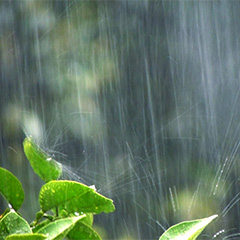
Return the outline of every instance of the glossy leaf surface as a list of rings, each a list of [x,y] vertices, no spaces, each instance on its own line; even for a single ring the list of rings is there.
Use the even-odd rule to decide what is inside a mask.
[[[61,176],[62,172],[62,165],[53,159],[52,159],[50,155],[49,155],[35,143],[31,137],[26,137],[23,143],[23,145],[25,154],[29,161],[34,171],[42,180],[46,182],[57,179]]]
[[[86,216],[84,215],[77,217],[71,217],[57,220],[46,225],[37,231],[37,233],[47,235],[47,240],[54,240],[63,239],[74,226],[78,220],[79,221],[82,218]]]
[[[1,219],[0,224],[0,240],[4,240],[8,235],[12,234],[31,233],[32,233],[31,229],[28,223],[14,211],[11,211],[8,213]]]
[[[76,223],[75,227],[71,230],[67,236],[70,240],[82,239],[95,240],[100,240],[101,238],[94,229],[89,226],[81,221],[80,221]]]
[[[91,227],[93,224],[94,217],[92,213],[88,213],[84,214],[87,216],[82,220],[82,222]]]
[[[0,168],[0,192],[10,204],[16,211],[20,208],[24,200],[24,192],[22,186],[20,182],[12,173],[7,170],[3,168]]]
[[[35,233],[46,225],[50,223],[50,220],[47,219],[39,223],[35,226],[32,228],[33,233]]]
[[[42,234],[37,234],[34,233],[30,234],[14,234],[10,235],[5,239],[8,240],[43,240],[47,239],[47,236]]]
[[[103,212],[107,213],[115,211],[115,207],[112,200],[103,196],[95,191],[96,190],[92,188],[80,183],[72,181],[66,181],[62,180],[60,181],[52,181],[46,184],[41,188],[40,193],[39,199],[41,208],[45,212],[54,208],[58,207],[65,210],[69,213],[93,213],[97,214]]]
[[[213,215],[213,216],[206,218],[195,220],[182,222],[171,227],[158,239],[160,240],[195,240],[198,236],[203,230],[211,221],[217,217],[217,215]]]

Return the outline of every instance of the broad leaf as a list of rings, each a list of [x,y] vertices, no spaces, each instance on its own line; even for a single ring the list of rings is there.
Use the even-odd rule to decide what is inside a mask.
[[[69,213],[93,213],[97,214],[103,212],[107,213],[115,211],[115,207],[112,200],[103,196],[95,191],[96,190],[83,184],[73,181],[66,181],[62,180],[60,181],[52,181],[46,184],[41,188],[40,193],[39,199],[41,208],[45,212],[54,208],[58,207],[65,210]]]
[[[213,215],[213,216],[207,218],[189,221],[182,222],[171,227],[158,239],[160,240],[195,240],[197,237],[210,222],[217,217],[217,215]]]
[[[85,217],[85,215],[81,215],[83,216],[75,217],[71,217],[57,220],[46,225],[37,231],[37,233],[39,233],[47,235],[47,240],[58,240],[63,239],[74,226],[76,223],[76,222]]]
[[[53,159],[36,144],[35,143],[31,137],[26,137],[23,143],[23,145],[25,154],[29,161],[35,173],[38,174],[41,179],[46,182],[57,179],[61,176],[62,172],[62,165]]]
[[[78,221],[80,222],[77,222],[73,229],[67,234],[68,239],[72,240],[81,239],[96,240],[100,240],[101,238],[95,230],[88,225],[82,222],[82,221]]]
[[[12,173],[7,170],[3,168],[0,168],[0,192],[6,199],[16,211],[20,208],[24,200],[24,192],[22,186],[20,182]]]
[[[15,212],[13,211],[11,211],[8,213],[1,219],[0,224],[0,240],[4,240],[8,235],[12,234],[31,233],[32,233],[31,229],[27,222]]]
[[[47,239],[47,236],[46,235],[33,233],[31,234],[14,234],[7,236],[6,240],[43,240]]]

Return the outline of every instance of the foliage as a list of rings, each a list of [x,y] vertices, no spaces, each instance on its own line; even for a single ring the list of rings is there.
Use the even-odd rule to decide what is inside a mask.
[[[114,211],[115,207],[112,200],[107,198],[96,192],[95,187],[85,185],[74,181],[58,180],[62,172],[62,168],[61,164],[54,160],[35,143],[31,137],[27,137],[22,144],[26,155],[35,173],[39,175],[41,179],[48,183],[42,186],[39,195],[39,201],[41,210],[37,212],[35,220],[30,224],[17,212],[24,200],[24,192],[21,184],[17,178],[10,172],[6,169],[0,168],[0,192],[9,203],[9,208],[0,216],[0,240],[6,239],[9,240],[25,240],[29,239],[42,240],[54,240],[67,238],[70,239],[101,239],[92,227],[94,214],[98,214],[102,212],[109,213]],[[218,216],[216,215],[206,218],[197,220],[182,222],[169,228],[158,240],[195,240],[197,237],[210,222]],[[50,210],[53,214],[47,214]]]
[[[159,227],[149,216],[157,217],[160,223],[177,223],[188,215],[188,219],[209,216],[220,208],[224,209],[232,198],[238,193],[238,187],[231,183],[238,180],[240,162],[231,157],[220,175],[225,156],[231,155],[239,140],[239,117],[238,104],[233,104],[239,102],[239,70],[237,62],[239,52],[231,49],[238,45],[239,37],[234,37],[234,33],[239,34],[235,23],[237,19],[240,1],[216,1],[209,6],[201,1],[103,1],[69,1],[46,1],[1,1],[0,15],[1,35],[0,45],[1,65],[0,93],[1,151],[0,165],[17,174],[25,187],[34,174],[29,169],[29,164],[22,164],[23,156],[21,150],[22,126],[40,141],[49,140],[46,145],[71,157],[71,167],[76,168],[81,161],[81,168],[77,168],[77,172],[83,180],[89,180],[98,185],[104,193],[111,192],[112,197],[121,194],[121,203],[118,207],[118,213],[108,218],[102,219],[102,225],[107,225],[109,229],[109,238],[115,239],[122,234],[126,236],[129,232],[141,239],[153,239]],[[27,219],[33,219],[32,207],[24,203],[21,209]],[[34,192],[26,194],[36,209],[38,188],[34,188]],[[237,222],[239,209],[236,203],[232,209],[231,222]],[[177,213],[172,207],[168,188],[173,189],[173,197],[176,201]],[[134,234],[132,228],[136,220],[137,215],[139,227]],[[210,193],[210,187],[214,193],[217,180],[220,180],[215,196]],[[228,31],[221,31],[230,20]],[[225,221],[224,228],[230,228],[230,221]],[[0,198],[0,212],[4,211],[2,202]],[[239,224],[234,231],[239,233]],[[35,181],[34,186],[39,185],[39,181]],[[135,199],[142,208],[136,206]],[[223,160],[219,157],[224,152]],[[25,195],[25,203],[29,201]]]
[[[41,210],[37,212],[35,220],[30,225],[17,211],[22,205],[24,198],[24,192],[21,184],[17,178],[10,172],[6,169],[0,168],[0,192],[5,198],[9,204],[9,208],[0,216],[0,240],[6,239],[11,240],[31,239],[40,240],[45,239],[49,240],[66,238],[71,239],[101,239],[92,227],[93,221],[93,215],[103,212],[109,213],[114,211],[115,207],[112,200],[107,198],[96,192],[95,188],[87,186],[78,182],[62,180],[56,180],[61,176],[62,170],[61,164],[54,160],[35,143],[31,137],[27,137],[23,143],[24,151],[35,173],[43,180],[47,183],[42,186],[39,196],[39,201]]]
[[[7,199],[9,204],[11,204],[12,208],[16,210],[17,211],[21,206],[24,200],[24,192],[21,184],[17,178],[11,173],[5,169],[1,168],[0,169],[0,179],[1,177],[0,185],[0,189],[3,196]]]
[[[171,227],[158,239],[160,240],[195,240],[198,236],[203,230],[211,221],[217,217],[217,215],[214,215],[207,218],[200,219],[196,220],[182,222]]]
[[[112,200],[107,198],[96,192],[95,187],[85,185],[74,181],[58,180],[62,172],[62,168],[61,164],[54,160],[35,143],[31,137],[27,137],[23,143],[24,151],[34,171],[43,180],[47,183],[42,186],[39,195],[39,201],[41,210],[37,212],[35,221],[30,224],[20,216],[17,211],[22,205],[24,198],[24,192],[21,184],[17,178],[10,172],[6,169],[0,168],[0,192],[5,197],[9,204],[10,209],[8,209],[0,216],[0,240],[6,239],[8,240],[35,239],[43,240],[62,239],[66,237],[69,239],[101,239],[99,235],[92,228],[94,214],[98,214],[102,212],[109,213],[114,211],[115,207]],[[207,218],[179,223],[169,228],[158,240],[162,240],[175,239],[194,240],[203,230],[217,215],[214,215]],[[51,210],[52,216],[46,213]]]
[[[31,137],[26,137],[23,144],[25,154],[29,161],[32,167],[35,172],[42,180],[46,182],[57,179],[61,176],[62,172],[62,165],[53,159],[46,153],[36,145]]]

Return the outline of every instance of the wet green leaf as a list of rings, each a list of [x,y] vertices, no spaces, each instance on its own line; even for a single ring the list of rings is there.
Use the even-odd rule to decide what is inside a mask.
[[[58,207],[65,210],[69,213],[93,213],[97,214],[103,212],[107,213],[115,211],[115,207],[112,200],[103,196],[95,191],[95,189],[80,183],[72,181],[66,181],[62,180],[60,181],[52,181],[46,184],[41,188],[40,193],[39,199],[41,208],[45,212],[51,209]]]
[[[31,137],[26,137],[23,143],[23,145],[25,154],[29,161],[34,171],[42,180],[46,182],[57,179],[61,176],[62,172],[62,165],[53,159],[36,144],[35,143]]]
[[[46,225],[37,231],[37,233],[39,233],[47,235],[47,240],[59,240],[64,238],[79,220],[85,217],[85,215],[81,215],[83,216],[75,217],[71,217],[57,220]]]
[[[79,216],[80,214],[78,212],[72,213],[69,214],[68,212],[60,207],[58,207],[58,216],[62,218],[71,217],[69,216],[73,217],[72,216],[76,217],[74,216]],[[90,226],[92,226],[94,217],[92,213],[85,213],[86,217],[80,221]],[[52,210],[56,216],[56,209],[52,209]]]
[[[0,168],[0,192],[11,205],[16,211],[20,208],[24,200],[24,192],[22,186],[20,182],[12,173],[5,169],[4,168]]]
[[[47,236],[42,234],[39,234],[34,233],[30,234],[14,234],[10,235],[5,239],[8,240],[43,240],[47,239]]]
[[[95,230],[88,225],[81,221],[80,221],[78,222],[77,222],[73,229],[68,233],[67,237],[71,240],[84,239],[93,240],[100,240],[101,238]]]
[[[49,219],[47,219],[39,223],[35,226],[32,228],[33,233],[35,233],[40,229],[51,222]]]
[[[0,219],[1,220],[5,215],[11,211],[9,208],[6,208],[4,212],[1,214]]]
[[[28,223],[14,211],[11,211],[8,213],[1,219],[0,224],[0,240],[4,240],[8,235],[12,234],[31,233],[32,233],[31,229]]]
[[[160,240],[195,240],[197,237],[210,222],[217,217],[217,215],[213,215],[213,216],[207,218],[189,221],[182,222],[171,227],[158,239]]]
[[[93,223],[93,218],[94,218],[92,213],[86,213],[86,217],[82,220],[82,222],[91,227]]]

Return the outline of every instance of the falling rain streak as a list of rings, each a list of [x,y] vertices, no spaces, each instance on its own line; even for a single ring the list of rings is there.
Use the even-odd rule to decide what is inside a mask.
[[[239,186],[240,160],[239,154],[240,136],[240,32],[240,1],[136,1],[132,0],[106,1],[49,1],[26,0],[12,1],[3,0],[0,4],[0,134],[0,166],[9,169],[23,182],[24,190],[33,193],[27,195],[21,213],[30,220],[34,218],[33,213],[39,209],[37,200],[41,182],[34,174],[23,154],[22,147],[25,132],[32,135],[41,147],[63,165],[63,177],[96,186],[96,191],[114,199],[116,211],[106,216],[97,216],[95,222],[96,226],[102,229],[104,239],[158,239],[166,228],[181,221],[219,214],[219,218],[203,233],[203,239],[238,239],[240,230]],[[4,209],[4,199],[0,198],[0,211]]]

